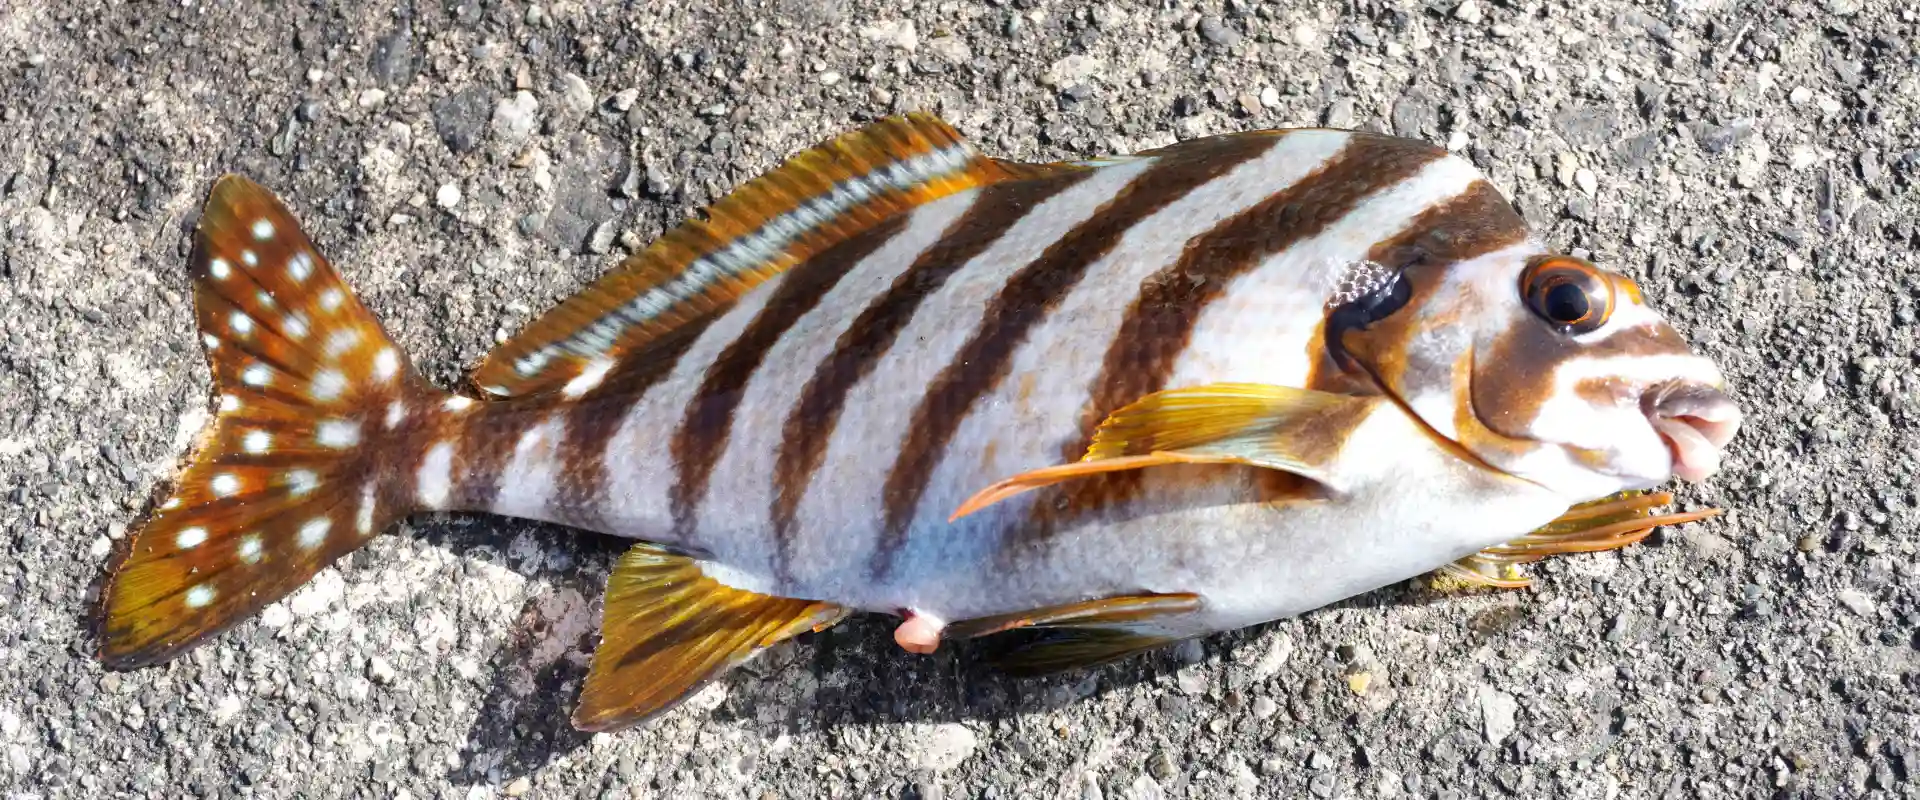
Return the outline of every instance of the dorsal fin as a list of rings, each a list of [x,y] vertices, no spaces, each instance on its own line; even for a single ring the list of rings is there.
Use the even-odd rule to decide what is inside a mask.
[[[863,232],[883,220],[923,204],[971,188],[1068,167],[1027,165],[984,157],[940,119],[920,112],[889,118],[799,153],[777,168],[734,190],[707,210],[705,219],[690,219],[544,315],[490,353],[473,375],[473,383],[492,397],[527,396],[570,386],[579,392],[661,334],[724,307],[746,291],[817,252]]]

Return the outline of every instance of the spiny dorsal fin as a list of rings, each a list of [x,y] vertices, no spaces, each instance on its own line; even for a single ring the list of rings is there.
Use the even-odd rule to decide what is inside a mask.
[[[644,542],[629,549],[608,578],[601,639],[572,721],[578,729],[603,733],[639,724],[675,706],[707,683],[767,647],[810,630],[824,629],[846,615],[847,609],[830,603],[763,595],[727,586],[707,576],[697,560]]]
[[[235,624],[299,587],[327,564],[364,543],[407,509],[400,508],[382,481],[381,465],[395,458],[393,408],[431,391],[416,375],[402,352],[316,249],[290,214],[267,190],[239,176],[225,176],[214,186],[201,217],[190,262],[198,323],[219,397],[212,424],[165,502],[145,521],[113,562],[100,609],[100,657],[109,667],[132,668],[165,660]]]
[[[888,118],[798,154],[778,168],[729,193],[706,211],[706,219],[690,219],[535,321],[490,354],[473,375],[474,384],[493,397],[525,396],[568,387],[584,392],[613,364],[621,363],[664,332],[725,307],[748,290],[811,255],[865,231],[878,222],[931,201],[978,186],[1070,167],[1025,165],[984,157],[945,123],[927,114]]]

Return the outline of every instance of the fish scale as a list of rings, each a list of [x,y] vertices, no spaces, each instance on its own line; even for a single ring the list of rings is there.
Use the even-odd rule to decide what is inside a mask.
[[[117,667],[159,662],[231,627],[410,512],[462,510],[541,520],[638,540],[610,576],[601,643],[574,719],[585,730],[613,730],[655,717],[764,647],[861,611],[902,615],[895,639],[908,651],[1029,627],[1047,634],[1001,660],[1023,673],[1090,666],[1186,638],[1279,619],[1435,569],[1481,585],[1521,585],[1515,565],[1550,554],[1625,546],[1655,527],[1700,517],[1651,513],[1671,497],[1629,495],[1672,477],[1710,475],[1739,421],[1713,364],[1692,354],[1626,278],[1548,251],[1472,164],[1424,142],[1326,129],[1243,132],[1085,162],[1024,164],[984,157],[937,118],[893,117],[808,150],[737,190],[528,325],[478,366],[475,398],[428,386],[276,198],[237,175],[213,187],[190,260],[200,323],[220,398],[212,430],[116,561],[102,608],[102,660]]]

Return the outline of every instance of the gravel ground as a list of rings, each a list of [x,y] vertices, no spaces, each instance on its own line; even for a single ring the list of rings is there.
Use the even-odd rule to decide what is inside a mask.
[[[0,1],[0,492],[0,795],[10,797],[1229,797],[1909,797],[1920,795],[1920,595],[1913,565],[1920,394],[1917,75],[1920,14],[1910,2],[1839,0],[1162,2],[831,0],[286,5]],[[240,170],[278,191],[432,378],[453,386],[492,344],[684,215],[797,150],[887,112],[934,110],[994,154],[1037,160],[1125,152],[1227,130],[1315,124],[1380,129],[1448,144],[1482,166],[1553,242],[1636,276],[1689,337],[1726,367],[1751,418],[1720,477],[1684,497],[1731,511],[1620,553],[1554,560],[1531,591],[1443,595],[1413,581],[1305,616],[1057,680],[999,678],[962,651],[910,658],[891,645],[885,619],[860,620],[781,648],[645,730],[584,738],[568,726],[617,540],[489,517],[417,517],[233,632],[166,666],[109,675],[91,660],[86,620],[107,556],[206,417],[208,378],[193,331],[184,271],[188,227],[214,176]]]

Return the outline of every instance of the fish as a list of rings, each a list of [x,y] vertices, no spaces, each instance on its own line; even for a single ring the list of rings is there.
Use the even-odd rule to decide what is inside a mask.
[[[1033,163],[987,156],[936,115],[891,115],[818,143],[722,196],[498,344],[456,390],[430,383],[271,190],[235,173],[213,183],[194,228],[187,268],[211,379],[211,421],[108,565],[96,619],[99,661],[112,670],[160,664],[229,630],[411,514],[454,511],[536,520],[633,541],[607,577],[598,643],[571,720],[582,731],[613,731],[650,721],[765,649],[863,613],[897,617],[894,641],[909,654],[1017,631],[1023,639],[993,662],[1015,676],[1088,669],[1189,639],[1291,617],[1422,574],[1463,586],[1526,586],[1522,565],[1551,555],[1613,549],[1720,510],[1671,513],[1667,482],[1711,479],[1742,418],[1717,364],[1695,351],[1625,274],[1550,248],[1472,162],[1421,140],[1330,128],[1262,129],[1195,138],[1127,155]]]

